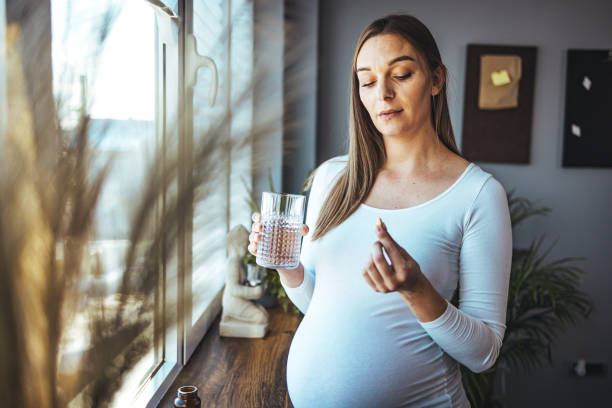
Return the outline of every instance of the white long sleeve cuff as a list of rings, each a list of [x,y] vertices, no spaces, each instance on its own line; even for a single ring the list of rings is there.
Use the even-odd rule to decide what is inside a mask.
[[[436,343],[451,356],[474,372],[479,373],[493,366],[498,357],[502,342],[505,327],[499,327],[495,331],[485,323],[462,312],[447,301],[447,307],[444,313],[436,319],[430,322],[420,322],[422,326]]]
[[[290,287],[283,285],[286,293],[289,298],[300,311],[305,314],[308,308],[314,289],[314,285],[315,281],[313,276],[304,269],[304,278],[302,282],[299,286],[295,287]]]

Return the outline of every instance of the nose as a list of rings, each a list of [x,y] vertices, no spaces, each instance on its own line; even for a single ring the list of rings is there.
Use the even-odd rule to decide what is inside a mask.
[[[377,96],[379,100],[391,100],[394,96],[394,92],[391,81],[388,78],[384,77],[379,81],[377,83]]]

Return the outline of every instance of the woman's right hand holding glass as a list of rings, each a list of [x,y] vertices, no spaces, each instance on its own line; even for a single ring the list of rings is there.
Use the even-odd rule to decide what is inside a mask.
[[[258,212],[254,212],[252,216],[252,220],[253,222],[251,228],[251,232],[249,236],[249,244],[248,249],[251,254],[256,255],[257,253],[257,246],[261,236],[262,227],[261,222],[261,216]],[[309,232],[309,227],[305,224],[303,224],[302,229],[302,236],[304,236]]]
[[[261,215],[255,211],[252,216],[252,222],[251,232],[249,236],[249,244],[248,249],[251,254],[256,256],[257,252],[257,247],[261,237],[262,226],[261,223]],[[277,269],[280,276],[281,282],[289,287],[295,287],[301,284],[304,277],[302,264],[300,263],[297,268],[289,270]],[[302,230],[302,237],[308,233],[309,229],[307,225],[303,223]]]
[[[259,213],[256,212],[252,214],[252,221],[251,231],[249,237],[249,242],[248,249],[251,254],[256,256],[257,250],[257,245],[260,239],[260,233],[262,229],[261,221],[261,217]]]

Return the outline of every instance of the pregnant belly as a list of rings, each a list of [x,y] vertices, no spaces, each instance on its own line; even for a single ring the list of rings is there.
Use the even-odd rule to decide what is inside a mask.
[[[412,316],[407,314],[403,305],[379,308],[377,313],[363,310],[317,310],[317,305],[313,303],[296,332],[289,352],[287,366],[287,382],[290,398],[296,408],[319,407],[397,407],[401,406],[438,407],[450,406],[448,376],[456,373],[456,363],[442,352]]]

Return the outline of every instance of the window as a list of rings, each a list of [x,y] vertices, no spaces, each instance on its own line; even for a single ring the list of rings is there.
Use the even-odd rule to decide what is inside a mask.
[[[103,276],[87,275],[87,279],[79,286],[94,290],[96,296],[86,297],[65,334],[61,347],[62,354],[60,370],[68,375],[76,369],[80,355],[89,347],[89,316],[103,303],[107,311],[112,311],[117,303],[117,293],[122,275],[124,258],[129,245],[129,229],[134,202],[138,201],[145,185],[145,172],[157,146],[156,115],[156,51],[156,18],[153,8],[143,0],[130,0],[123,2],[111,2],[52,0],[52,42],[53,86],[62,128],[67,133],[73,132],[83,110],[90,115],[89,138],[94,151],[94,162],[91,167],[92,177],[108,162],[112,163],[100,196],[95,216],[95,234],[89,244],[90,263],[101,262]],[[171,338],[153,338],[158,331],[152,325],[142,333],[154,345],[126,379],[124,387],[132,392],[145,384],[152,374],[169,360],[162,347],[177,341]],[[108,25],[106,38],[103,43],[98,42],[103,23]],[[150,311],[159,314],[161,310]]]
[[[0,136],[4,133],[4,128],[6,121],[6,87],[5,56],[5,40],[0,41]],[[6,39],[5,28],[6,19],[5,12],[5,3],[2,1],[0,1],[0,39]]]
[[[87,310],[97,307],[100,298],[109,309],[115,303],[124,255],[129,243],[129,229],[133,206],[142,192],[147,168],[157,148],[167,147],[165,160],[180,159],[179,179],[169,189],[180,193],[195,175],[190,170],[213,169],[207,180],[195,191],[190,211],[175,216],[185,218],[188,227],[179,234],[177,245],[165,259],[164,274],[155,297],[153,310],[155,325],[165,325],[166,331],[151,327],[140,335],[149,337],[153,346],[128,376],[119,395],[133,396],[137,390],[137,406],[155,406],[193,351],[220,310],[225,274],[225,235],[230,225],[249,222],[250,214],[242,179],[250,186],[251,152],[249,144],[236,148],[236,142],[247,137],[252,126],[252,97],[249,91],[253,72],[253,6],[250,0],[161,1],[157,0],[110,0],[105,2],[76,0],[51,0],[53,84],[62,126],[68,132],[75,129],[80,114],[85,111],[91,115],[90,140],[96,154],[94,173],[112,158],[112,166],[102,193],[96,215],[96,233],[90,242],[90,259],[103,265],[103,276],[93,276],[84,286],[94,285],[101,296],[89,299],[76,314],[74,321],[62,344],[61,371],[72,373],[80,355],[88,346]],[[213,136],[219,146],[225,146],[206,158],[208,166],[198,164],[197,147]],[[103,21],[110,21],[105,42],[99,48],[97,40]],[[192,52],[189,41],[196,41]]]

